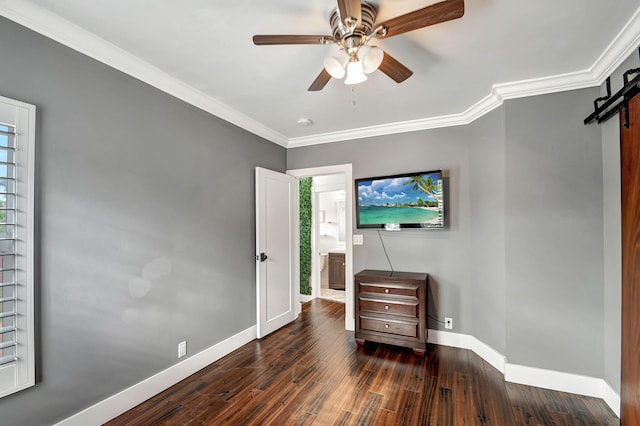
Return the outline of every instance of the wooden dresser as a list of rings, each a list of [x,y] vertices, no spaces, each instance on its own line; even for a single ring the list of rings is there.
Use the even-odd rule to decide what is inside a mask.
[[[381,343],[390,344],[412,348],[416,354],[423,355],[426,349],[427,333],[427,286],[428,274],[394,271],[364,270],[355,275],[355,314],[356,320],[355,341],[362,346],[367,340]]]

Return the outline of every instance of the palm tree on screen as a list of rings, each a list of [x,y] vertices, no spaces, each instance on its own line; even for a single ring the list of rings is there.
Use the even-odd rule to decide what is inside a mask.
[[[415,191],[420,190],[425,193],[434,196],[438,195],[438,186],[431,177],[425,178],[419,175],[410,177],[409,180],[404,183],[406,185],[413,185],[412,189]]]

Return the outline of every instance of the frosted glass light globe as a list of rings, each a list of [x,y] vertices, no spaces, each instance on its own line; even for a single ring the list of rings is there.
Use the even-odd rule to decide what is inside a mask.
[[[373,72],[378,69],[383,60],[384,56],[383,50],[375,46],[369,46],[365,45],[360,48],[358,56],[359,56],[363,64],[363,70],[365,74],[369,74]]]
[[[344,50],[340,49],[329,54],[324,60],[324,68],[333,78],[340,79],[344,77],[346,72],[345,67],[349,60],[349,56]]]
[[[354,60],[356,61],[351,61],[347,64],[346,71],[347,76],[344,83],[348,85],[354,85],[366,81],[367,79],[366,75],[364,74],[362,62],[358,60]]]

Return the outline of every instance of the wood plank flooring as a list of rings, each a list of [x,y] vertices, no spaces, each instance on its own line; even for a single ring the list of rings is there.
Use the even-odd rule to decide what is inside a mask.
[[[367,342],[363,348],[358,348],[351,332],[344,332],[344,304],[317,299],[304,305],[302,315],[293,323],[265,338],[248,344],[142,404],[109,422],[109,426],[132,425],[426,425],[619,425],[618,419],[602,400],[503,382],[502,374],[471,351],[429,344],[425,357],[415,356],[411,350]]]

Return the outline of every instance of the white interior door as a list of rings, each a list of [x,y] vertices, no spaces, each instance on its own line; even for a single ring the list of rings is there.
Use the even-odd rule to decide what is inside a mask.
[[[293,321],[297,315],[296,304],[298,297],[299,278],[297,274],[298,267],[295,263],[295,252],[298,221],[298,181],[295,177],[258,167],[256,171],[256,243],[257,319],[257,338],[263,337]]]

